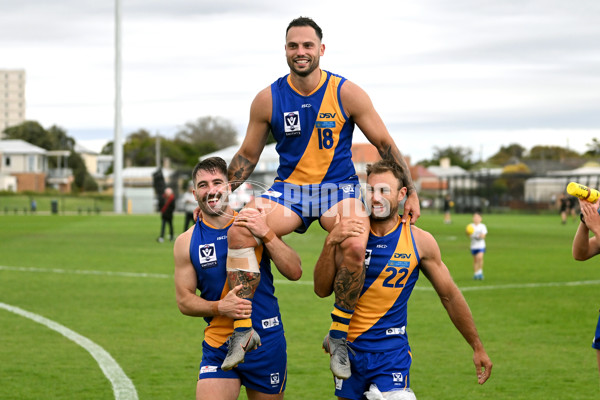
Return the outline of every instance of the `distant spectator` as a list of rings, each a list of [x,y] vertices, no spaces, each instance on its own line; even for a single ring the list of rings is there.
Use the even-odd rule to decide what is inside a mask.
[[[444,214],[444,223],[449,225],[452,221],[451,220],[451,209],[454,205],[454,203],[451,199],[451,197],[448,193],[444,198],[443,208]]]
[[[566,224],[567,218],[568,201],[567,197],[565,193],[562,193],[559,199],[559,211],[561,219],[561,224]]]
[[[185,214],[185,218],[183,232],[184,232],[189,228],[190,224],[194,222],[193,214],[194,210],[198,205],[193,193],[194,187],[193,181],[190,181],[188,185],[188,190],[184,193],[183,198],[183,205]]]
[[[170,241],[174,241],[173,230],[173,214],[175,207],[175,196],[171,188],[167,187],[159,200],[159,206],[161,214],[161,227],[160,236],[156,239],[160,243],[164,243],[165,225],[168,224],[170,236],[169,237]]]
[[[36,200],[32,198],[31,200],[30,207],[31,212],[34,213],[37,211],[37,205]]]

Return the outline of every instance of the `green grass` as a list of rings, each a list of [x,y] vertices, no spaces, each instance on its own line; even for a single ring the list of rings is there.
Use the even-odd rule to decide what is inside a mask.
[[[577,223],[560,224],[559,216],[484,215],[488,232],[484,282],[473,282],[468,241],[463,231],[471,216],[454,214],[452,225],[443,225],[441,214],[423,215],[418,224],[436,236],[444,259],[471,308],[481,337],[494,364],[492,378],[483,386],[477,385],[471,350],[451,323],[430,283],[422,276],[409,302],[409,336],[413,354],[411,384],[419,400],[434,399],[594,399],[598,398],[598,370],[591,342],[598,315],[598,261],[574,262],[569,251]],[[140,399],[193,399],[196,375],[201,354],[204,320],[182,316],[176,307],[172,277],[172,244],[154,242],[160,227],[160,216],[70,215],[17,215],[0,213],[0,301],[55,321],[95,342],[112,355],[136,387]],[[110,384],[90,354],[60,334],[23,317],[0,309],[0,399],[114,399]],[[277,276],[276,288],[288,342],[288,399],[334,399],[327,357],[319,346],[329,327],[333,298],[319,299],[312,292],[312,269],[325,237],[317,223],[304,235],[291,234],[286,239],[302,256],[304,273],[300,283],[290,283]],[[184,222],[181,215],[175,217],[175,229],[180,230]],[[114,275],[106,272],[146,273],[155,275]],[[564,282],[585,282],[577,285]]]

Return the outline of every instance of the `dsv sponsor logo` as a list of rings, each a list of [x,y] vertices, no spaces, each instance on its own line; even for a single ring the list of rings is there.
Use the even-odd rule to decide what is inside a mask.
[[[399,259],[409,259],[411,258],[411,254],[401,253],[394,253],[394,258]]]
[[[319,118],[328,119],[332,119],[336,117],[336,113],[320,113],[319,116]]]

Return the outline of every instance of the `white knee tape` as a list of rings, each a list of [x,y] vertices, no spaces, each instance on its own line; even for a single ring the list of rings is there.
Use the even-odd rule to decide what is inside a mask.
[[[252,272],[260,272],[260,267],[256,258],[255,251],[255,247],[247,247],[249,248],[235,249],[228,249],[227,261],[227,265],[226,269],[229,271],[236,270],[242,270]]]

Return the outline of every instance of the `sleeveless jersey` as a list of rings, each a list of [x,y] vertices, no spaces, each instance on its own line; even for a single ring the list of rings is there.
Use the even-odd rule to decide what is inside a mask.
[[[217,229],[202,221],[197,221],[195,225],[190,243],[190,257],[197,276],[197,284],[201,297],[209,301],[216,301],[222,298],[228,293],[229,289],[226,279],[227,233],[233,222],[233,219],[224,229]],[[263,343],[268,342],[278,334],[283,335],[283,328],[277,300],[274,294],[273,278],[270,268],[270,260],[264,253],[263,245],[257,247],[256,254],[260,265],[261,279],[252,302],[252,325],[260,336]],[[218,348],[224,344],[233,331],[233,319],[224,316],[204,317],[208,325],[205,329],[205,340],[210,346]]]
[[[277,180],[299,185],[341,182],[355,174],[351,150],[354,121],[345,114],[340,99],[340,90],[346,79],[326,71],[322,71],[321,81],[315,90],[307,96],[301,95],[291,84],[289,74],[279,79],[271,85],[272,103],[271,129],[274,137],[277,142],[276,149],[279,155],[279,164]]]
[[[408,340],[406,332],[407,316],[407,303],[419,275],[419,264],[420,260],[409,224],[401,224],[400,219],[397,226],[390,232],[384,236],[376,236],[371,232],[368,240],[365,261],[366,272],[364,285],[349,326],[348,339],[351,347],[357,350],[369,352],[382,352],[408,345]]]

